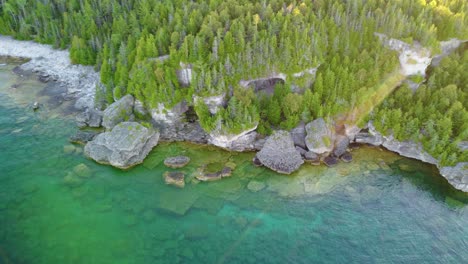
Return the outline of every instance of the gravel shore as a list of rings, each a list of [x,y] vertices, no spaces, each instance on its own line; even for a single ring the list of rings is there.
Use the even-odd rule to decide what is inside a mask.
[[[71,62],[68,50],[58,50],[54,49],[49,45],[39,44],[32,41],[23,41],[15,40],[8,36],[4,36],[0,35],[0,56],[5,56],[23,58],[28,58],[30,61],[20,66],[22,70],[35,72],[42,76],[48,76],[50,79],[55,80],[67,87],[67,94],[77,99],[75,107],[80,110],[87,108],[92,108],[94,104],[95,89],[96,85],[101,85],[99,73],[94,71],[93,66],[73,65]]]

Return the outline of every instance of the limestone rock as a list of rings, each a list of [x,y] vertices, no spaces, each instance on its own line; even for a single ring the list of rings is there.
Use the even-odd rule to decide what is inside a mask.
[[[374,146],[378,146],[382,144],[384,141],[384,139],[382,135],[376,131],[375,127],[372,124],[372,122],[369,122],[367,130],[368,131],[364,130],[356,134],[355,138],[355,142],[357,143],[364,144],[369,144]]]
[[[180,172],[165,172],[164,175],[165,183],[168,184],[174,185],[181,188],[184,188],[185,184],[184,177],[185,179],[185,177],[184,173]]]
[[[289,174],[293,172],[299,168],[303,163],[301,156],[294,147],[294,143],[289,133],[285,131],[276,131],[273,135],[268,138],[264,146],[261,151],[257,153],[257,157],[263,165],[277,172],[285,174]]]
[[[310,151],[304,154],[304,160],[307,162],[311,163],[313,165],[320,165],[320,156],[313,152]]]
[[[304,123],[299,124],[296,128],[292,129],[290,133],[293,140],[295,146],[301,147],[303,149],[307,149],[307,146],[305,140],[306,136],[306,132],[305,125]]]
[[[141,101],[135,99],[134,106],[134,112],[137,116],[138,117],[144,117],[148,115],[150,115],[149,114],[144,105]]]
[[[253,180],[249,182],[247,186],[248,189],[253,192],[257,192],[263,190],[266,186],[266,184],[265,183]]]
[[[451,185],[455,187],[457,189],[461,190],[465,192],[468,192],[468,162],[461,162],[456,165],[452,167],[442,167],[440,170],[441,175],[447,179]]]
[[[69,138],[69,141],[73,143],[81,144],[85,144],[88,142],[93,140],[98,134],[97,132],[85,131],[78,131],[77,133]]]
[[[147,128],[135,122],[122,122],[113,128],[111,131],[100,134],[93,140],[87,143],[84,149],[85,154],[99,163],[109,164],[115,167],[125,169],[135,165],[141,163],[155,145],[157,145],[159,138],[159,132],[155,132],[152,128]]]
[[[232,175],[233,169],[227,166],[224,166],[223,169],[219,170],[220,171],[212,172],[206,171],[206,165],[205,168],[202,169],[196,177],[198,180],[203,181],[212,181],[219,180],[225,177],[229,177]]]
[[[78,176],[82,178],[88,178],[92,176],[92,172],[90,168],[84,164],[82,163],[73,168],[74,173]]]
[[[196,102],[199,100],[203,100],[203,101],[207,106],[211,114],[216,114],[219,110],[225,106],[226,102],[226,95],[224,92],[223,94],[206,97],[204,97],[194,96],[194,102]]]
[[[190,86],[192,79],[192,69],[191,65],[187,64],[187,65],[181,62],[180,64],[181,68],[182,69],[177,70],[176,73],[178,80],[181,86],[186,87]]]
[[[166,107],[163,103],[159,103],[157,107],[158,108],[155,108],[151,109],[150,113],[152,118],[156,123],[163,124],[166,126],[169,125],[173,125],[179,123],[185,117],[185,113],[190,109],[185,101],[181,101],[175,105],[171,108]]]
[[[227,134],[221,131],[217,130],[212,131],[209,135],[208,143],[216,146],[230,150],[237,151],[244,151],[256,149],[254,145],[257,135],[256,131],[257,125],[252,128],[244,131],[238,134]]]
[[[185,156],[176,156],[174,157],[169,157],[164,160],[164,164],[168,167],[173,168],[181,168],[185,166],[190,162],[190,158]]]
[[[306,133],[307,131],[306,142],[307,148],[311,151],[317,154],[322,154],[331,152],[333,149],[334,136],[334,132],[331,127],[331,126],[327,124],[323,118],[319,118],[306,125]]]
[[[345,136],[339,135],[337,137],[335,141],[335,145],[333,153],[336,157],[339,157],[343,155],[346,151],[349,145],[349,138]]]
[[[119,123],[133,119],[133,115],[134,99],[132,95],[125,95],[124,97],[108,106],[104,111],[103,116],[102,125],[107,129],[111,129]]]
[[[295,146],[295,148],[297,151],[298,152],[302,155],[300,156],[304,156],[308,151],[301,147],[297,146]]]

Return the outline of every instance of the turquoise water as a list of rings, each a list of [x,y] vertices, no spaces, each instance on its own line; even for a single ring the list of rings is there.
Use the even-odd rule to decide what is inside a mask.
[[[355,162],[331,168],[307,166],[291,176],[283,176],[251,165],[252,154],[234,154],[212,148],[186,144],[159,144],[143,164],[125,172],[97,164],[83,157],[82,146],[68,144],[68,137],[77,130],[71,117],[58,114],[67,106],[57,108],[45,106],[39,112],[33,113],[28,106],[45,86],[31,78],[22,78],[11,74],[12,65],[0,67],[0,263],[360,263],[462,263],[468,259],[468,195],[452,189],[433,167],[374,148],[362,148],[354,151]],[[185,189],[165,185],[162,175],[167,169],[162,162],[165,157],[182,153],[192,158],[192,162],[183,170],[187,176]],[[200,183],[192,178],[197,168],[207,163],[228,163],[236,163],[233,176],[218,182]],[[73,170],[80,163],[90,168],[91,174],[79,176]],[[246,187],[255,185],[261,190],[255,192]],[[48,97],[38,97],[45,103]],[[15,84],[21,84],[15,89],[10,87]]]

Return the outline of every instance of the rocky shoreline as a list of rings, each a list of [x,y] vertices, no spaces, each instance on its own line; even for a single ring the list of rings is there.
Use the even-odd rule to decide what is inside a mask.
[[[289,174],[299,169],[305,161],[315,165],[322,163],[332,167],[340,161],[349,162],[352,158],[349,149],[351,143],[367,144],[383,147],[400,155],[436,165],[443,176],[457,189],[468,192],[467,162],[458,164],[453,167],[440,167],[438,161],[425,152],[422,147],[412,142],[399,142],[390,137],[384,137],[373,128],[372,122],[364,131],[357,127],[337,128],[333,121],[319,118],[307,124],[302,124],[291,131],[277,131],[271,136],[266,138],[257,134],[254,128],[239,135],[227,135],[205,132],[196,121],[185,118],[188,108],[182,103],[171,110],[161,106],[164,111],[149,110],[143,109],[142,104],[129,95],[125,96],[109,106],[102,112],[94,109],[95,87],[101,85],[99,75],[91,66],[73,65],[66,50],[54,50],[51,46],[39,44],[29,41],[19,41],[0,35],[0,56],[27,58],[31,60],[20,66],[21,70],[36,72],[44,82],[51,80],[60,83],[67,88],[67,95],[76,99],[75,108],[83,112],[77,116],[77,124],[81,127],[104,127],[108,131],[101,134],[83,139],[77,138],[82,143],[86,143],[85,154],[98,162],[122,168],[128,168],[141,163],[152,148],[156,146],[159,140],[170,141],[189,141],[194,143],[215,145],[233,151],[259,151],[254,161],[255,165],[263,165],[279,173]],[[146,112],[150,114],[152,127],[146,127],[134,121],[134,112]],[[154,127],[160,130],[155,132]]]
[[[68,97],[77,99],[75,106],[78,110],[82,110],[94,107],[94,99],[96,86],[101,85],[100,80],[99,73],[94,71],[93,66],[73,65],[71,62],[68,50],[58,50],[54,49],[49,45],[39,44],[32,41],[23,41],[15,40],[8,36],[4,36],[0,35],[0,56],[7,57],[13,57],[31,59],[26,63],[18,67],[23,71],[31,71],[37,74],[42,82],[55,81],[59,83],[67,89],[66,93]]]

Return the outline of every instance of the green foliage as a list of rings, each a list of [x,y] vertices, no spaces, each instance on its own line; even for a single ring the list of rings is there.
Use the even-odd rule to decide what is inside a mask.
[[[426,85],[421,85],[415,93],[405,85],[398,89],[393,95],[386,99],[383,103],[374,113],[374,123],[377,129],[386,134],[392,133],[399,140],[410,139],[423,144],[425,150],[440,161],[442,165],[453,165],[459,161],[466,161],[467,155],[466,150],[463,154],[457,146],[458,142],[468,140],[468,75],[468,50],[460,54],[455,53],[443,59],[439,67],[435,68],[429,77]]]
[[[379,32],[410,42],[417,41],[434,50],[438,50],[438,41],[454,37],[468,39],[467,4],[462,0],[440,1],[408,0],[404,1],[370,0],[340,1],[229,0],[223,1],[155,0],[42,0],[33,1],[2,0],[0,4],[0,34],[10,34],[19,39],[31,39],[60,48],[70,48],[71,62],[93,66],[101,72],[101,79],[106,88],[99,98],[105,98],[108,103],[127,94],[132,94],[148,108],[157,107],[161,102],[167,109],[183,100],[194,105],[203,128],[210,132],[216,128],[229,132],[233,132],[259,125],[259,132],[267,134],[274,128],[290,129],[300,122],[319,117],[333,117],[351,110],[358,104],[362,104],[384,77],[398,67],[396,53],[383,48],[374,33]],[[262,97],[257,94],[232,93],[239,85],[240,81],[266,77],[281,72],[288,76],[286,84],[276,89],[273,95]],[[228,94],[228,106],[212,116],[202,102],[192,102],[193,95],[207,96]],[[183,87],[179,82],[177,74],[192,72],[191,87]],[[456,131],[461,129],[463,119],[458,116],[451,119]],[[314,85],[313,77],[304,72],[320,65]],[[458,104],[452,110],[455,117],[460,109]],[[408,131],[395,125],[392,129]]]

